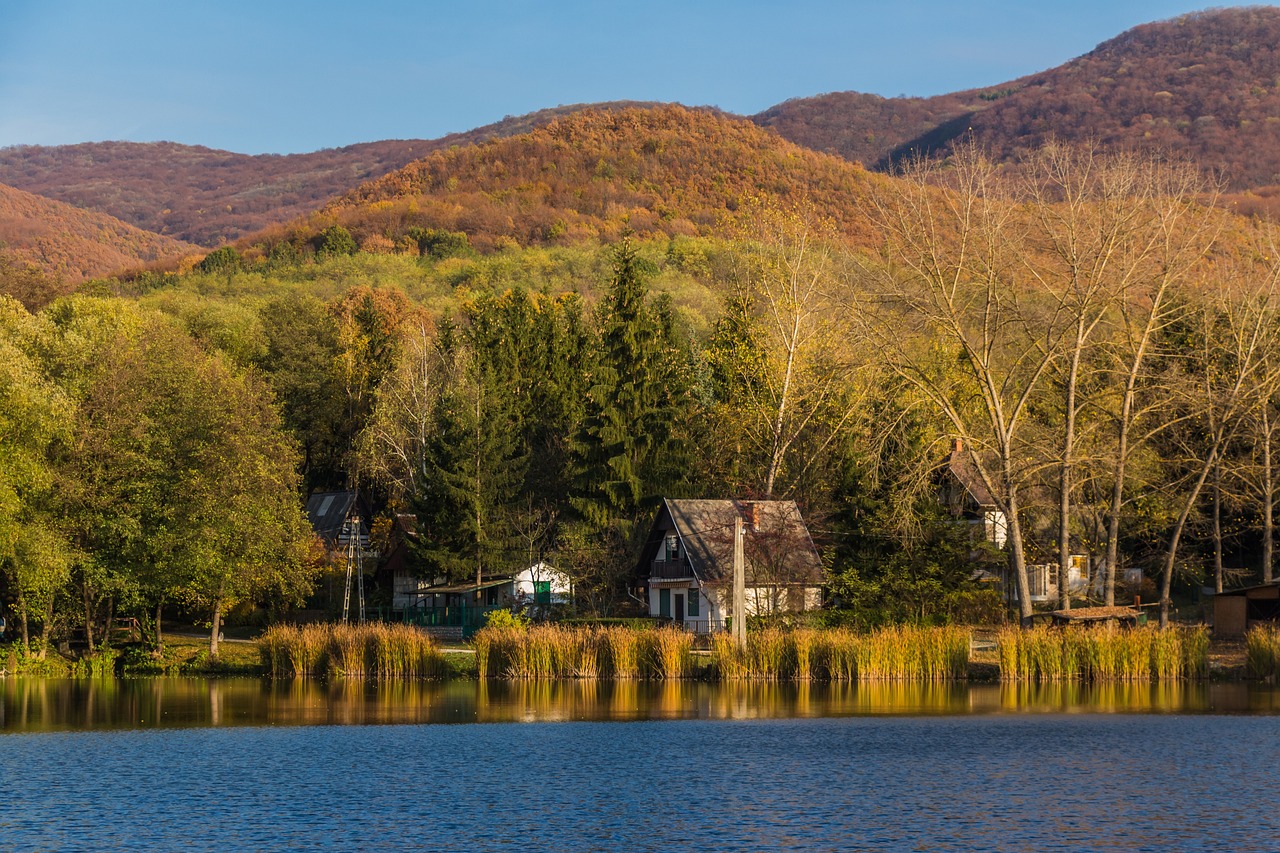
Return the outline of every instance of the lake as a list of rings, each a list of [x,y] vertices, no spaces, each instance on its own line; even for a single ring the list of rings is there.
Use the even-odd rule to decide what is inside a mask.
[[[1280,699],[1274,689],[1242,684],[1183,684],[1100,687],[980,685],[843,685],[560,682],[378,685],[176,679],[90,680],[0,680],[0,850],[989,850],[1280,850],[1280,825],[1273,792],[1280,749]]]

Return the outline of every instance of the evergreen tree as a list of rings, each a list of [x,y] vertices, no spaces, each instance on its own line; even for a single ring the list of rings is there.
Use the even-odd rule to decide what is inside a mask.
[[[676,339],[674,318],[668,303],[649,304],[638,258],[629,241],[624,241],[616,251],[610,296],[601,325],[600,351],[585,400],[585,414],[573,444],[575,478],[572,506],[584,523],[600,529],[616,522],[634,520],[639,512],[682,476],[677,422],[683,416],[688,384]]]
[[[451,374],[435,405],[433,434],[426,449],[430,472],[414,501],[423,535],[416,550],[429,571],[456,580],[479,578],[486,572],[509,567],[512,556],[509,516],[520,495],[529,459],[520,435],[521,419],[502,380],[477,353],[459,342],[455,331],[446,325],[441,336],[441,345],[446,351]]]

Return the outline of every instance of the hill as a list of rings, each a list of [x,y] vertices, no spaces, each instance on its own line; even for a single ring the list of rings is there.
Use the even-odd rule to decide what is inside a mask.
[[[334,223],[345,226],[362,245],[372,240],[390,251],[413,227],[465,232],[477,248],[490,249],[513,241],[521,245],[554,244],[594,238],[612,239],[628,229],[641,237],[709,234],[744,197],[766,193],[781,200],[809,200],[853,239],[869,239],[869,226],[859,207],[871,178],[863,169],[836,157],[806,150],[743,120],[712,111],[668,106],[649,109],[585,110],[554,121],[527,134],[439,152],[354,190],[288,231],[294,242],[309,240]]]
[[[0,242],[11,259],[32,264],[49,276],[71,282],[101,276],[175,255],[200,252],[196,246],[136,228],[102,213],[89,211],[0,184]]]
[[[980,142],[1007,160],[1049,138],[1171,152],[1189,158],[1224,177],[1232,189],[1280,184],[1280,7],[1248,7],[1208,11],[1136,27],[1062,66],[989,88],[924,99],[888,99],[854,93],[838,93],[789,101],[757,115],[754,120],[807,147],[830,151],[882,170],[911,150],[940,151],[971,129]]]
[[[0,149],[0,182],[79,207],[103,212],[143,229],[210,247],[314,210],[329,199],[435,151],[526,132],[582,107],[568,106],[548,109],[433,140],[389,140],[295,155],[249,155],[173,143],[99,142],[65,146],[19,146]],[[630,102],[602,105],[605,109],[636,106]]]

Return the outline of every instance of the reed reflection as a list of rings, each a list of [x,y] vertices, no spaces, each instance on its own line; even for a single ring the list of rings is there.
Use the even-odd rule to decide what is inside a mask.
[[[165,678],[129,679],[9,679],[0,680],[0,730],[11,732],[145,728],[264,725],[296,726],[449,723],[503,723],[582,720],[611,721],[698,719],[740,720],[772,718],[1037,713],[1197,713],[1280,714],[1280,694],[1274,686],[1244,683],[1173,682],[1001,684],[915,683],[898,681],[829,683],[737,680],[724,683],[595,679],[446,681],[288,680]]]

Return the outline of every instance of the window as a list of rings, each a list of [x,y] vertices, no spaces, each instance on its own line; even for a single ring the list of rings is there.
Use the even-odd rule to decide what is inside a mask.
[[[664,588],[659,590],[659,616],[664,617],[671,617],[671,598],[669,589]]]
[[[692,617],[696,617],[700,616],[700,597],[698,588],[690,588],[688,592],[688,616]]]
[[[679,540],[676,536],[672,535],[667,537],[666,542],[666,561],[675,561],[679,560]]]
[[[535,602],[539,604],[551,604],[551,581],[534,581],[534,594]]]

